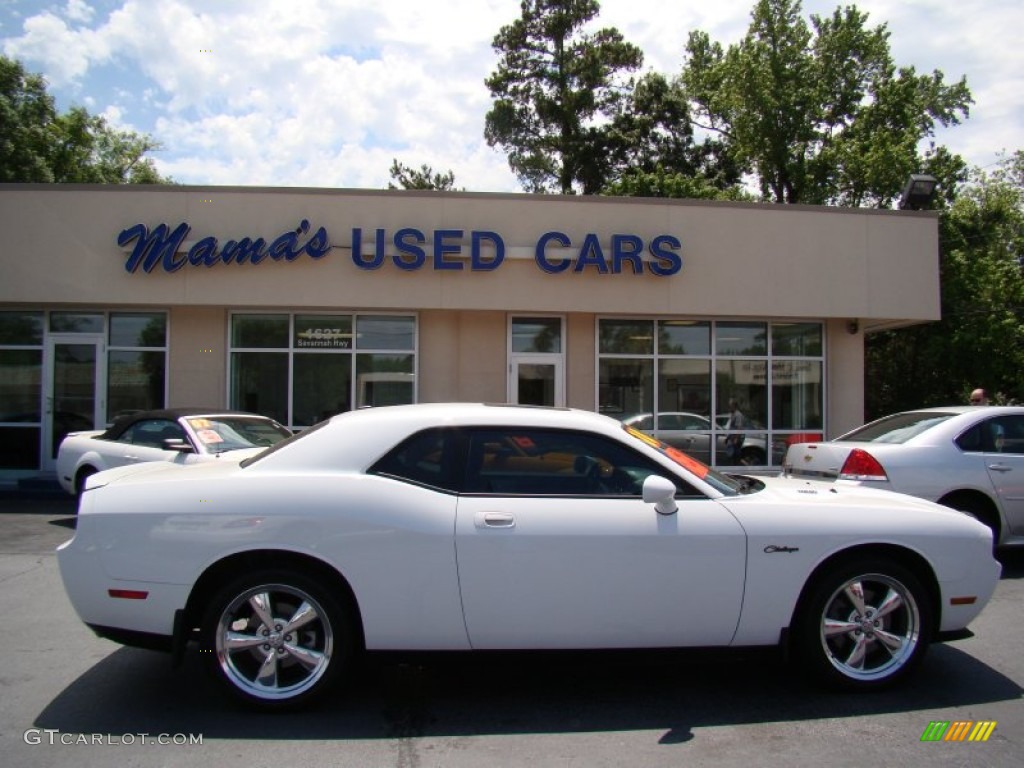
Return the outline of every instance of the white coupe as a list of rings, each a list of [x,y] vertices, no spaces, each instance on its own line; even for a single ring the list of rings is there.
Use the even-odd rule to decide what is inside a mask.
[[[790,479],[727,476],[612,418],[582,411],[471,404],[423,404],[361,410],[339,415],[247,460],[180,466],[162,463],[116,469],[88,477],[80,501],[76,534],[57,551],[65,589],[81,619],[100,635],[122,643],[181,652],[195,646],[226,691],[259,708],[276,709],[302,705],[333,687],[364,650],[554,649],[785,645],[813,676],[843,688],[876,688],[901,678],[917,665],[930,642],[961,634],[993,595],[1002,567],[993,559],[991,530],[966,514],[908,496]]]
[[[251,413],[191,408],[179,408],[135,412],[115,420],[107,430],[71,432],[60,442],[56,465],[58,482],[70,494],[79,494],[88,476],[100,471],[125,465],[151,461],[168,461],[187,464],[217,459],[231,451],[250,451],[246,454],[236,454],[240,459],[291,436],[290,430],[267,417]]]

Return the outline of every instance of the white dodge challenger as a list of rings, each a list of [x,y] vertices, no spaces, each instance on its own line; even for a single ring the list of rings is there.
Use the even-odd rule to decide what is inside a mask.
[[[422,404],[368,409],[339,415],[250,459],[183,466],[157,463],[108,470],[89,477],[81,494],[76,534],[57,551],[65,588],[80,618],[100,635],[122,643],[182,653],[193,646],[228,692],[261,709],[283,709],[307,703],[335,686],[364,650],[579,649],[783,645],[812,676],[842,688],[876,688],[894,682],[915,668],[930,642],[962,634],[991,597],[1000,575],[989,528],[962,512],[899,494],[782,478],[727,476],[611,418],[583,411],[474,404]]]

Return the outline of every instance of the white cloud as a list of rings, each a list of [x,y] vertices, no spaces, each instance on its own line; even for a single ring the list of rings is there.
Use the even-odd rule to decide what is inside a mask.
[[[479,190],[508,191],[518,188],[502,154],[485,146],[482,123],[491,101],[483,81],[498,63],[490,42],[501,26],[519,17],[519,0],[389,0],[368,5],[364,0],[215,0],[122,0],[113,12],[98,12],[83,0],[67,0],[60,15],[45,10],[21,20],[0,10],[1,48],[47,76],[52,85],[121,124],[152,134],[167,148],[155,158],[160,169],[187,183],[385,187],[391,160],[455,171],[457,185]],[[977,102],[964,126],[941,132],[939,139],[977,164],[989,163],[999,149],[1017,150],[1024,117],[1024,48],[1016,40],[1024,15],[1020,0],[863,0],[857,4],[875,24],[887,22],[896,63],[915,65],[920,73],[940,68],[950,83],[965,74]],[[753,0],[722,0],[706,4],[667,4],[662,0],[603,0],[599,26],[614,26],[645,52],[645,68],[675,75],[680,70],[688,32],[701,29],[725,46],[738,40],[748,27]],[[805,13],[830,13],[840,1],[804,0]],[[108,82],[119,75],[132,84]]]

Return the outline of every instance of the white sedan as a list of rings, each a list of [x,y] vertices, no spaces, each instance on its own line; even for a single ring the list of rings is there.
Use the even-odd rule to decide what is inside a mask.
[[[189,408],[177,408],[136,412],[118,419],[106,430],[70,432],[59,445],[56,467],[59,484],[70,494],[79,494],[86,478],[97,472],[125,465],[151,461],[165,461],[188,464],[215,459],[232,451],[249,451],[248,455],[289,437],[291,431],[269,418],[251,413]]]
[[[467,404],[425,404],[367,409],[339,415],[250,459],[181,466],[153,463],[90,476],[81,495],[76,535],[57,550],[66,592],[82,620],[100,635],[122,643],[175,651],[193,646],[228,693],[262,709],[289,708],[332,689],[363,650],[555,649],[786,645],[813,676],[843,688],[875,688],[894,682],[916,667],[929,643],[962,632],[990,600],[1000,575],[989,528],[961,512],[903,495],[787,479],[727,476],[612,418],[582,411]]]
[[[790,476],[834,480],[838,485],[875,487],[913,495],[967,512],[992,528],[997,545],[1024,545],[1024,407],[994,407],[956,406],[899,413],[874,421],[828,442],[799,444],[789,447],[783,469]]]

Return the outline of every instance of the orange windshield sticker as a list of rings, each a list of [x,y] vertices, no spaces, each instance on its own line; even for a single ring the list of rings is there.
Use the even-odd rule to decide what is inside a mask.
[[[694,474],[700,479],[704,479],[710,469],[707,466],[683,452],[675,448],[666,445],[663,449],[666,455],[680,465]]]

